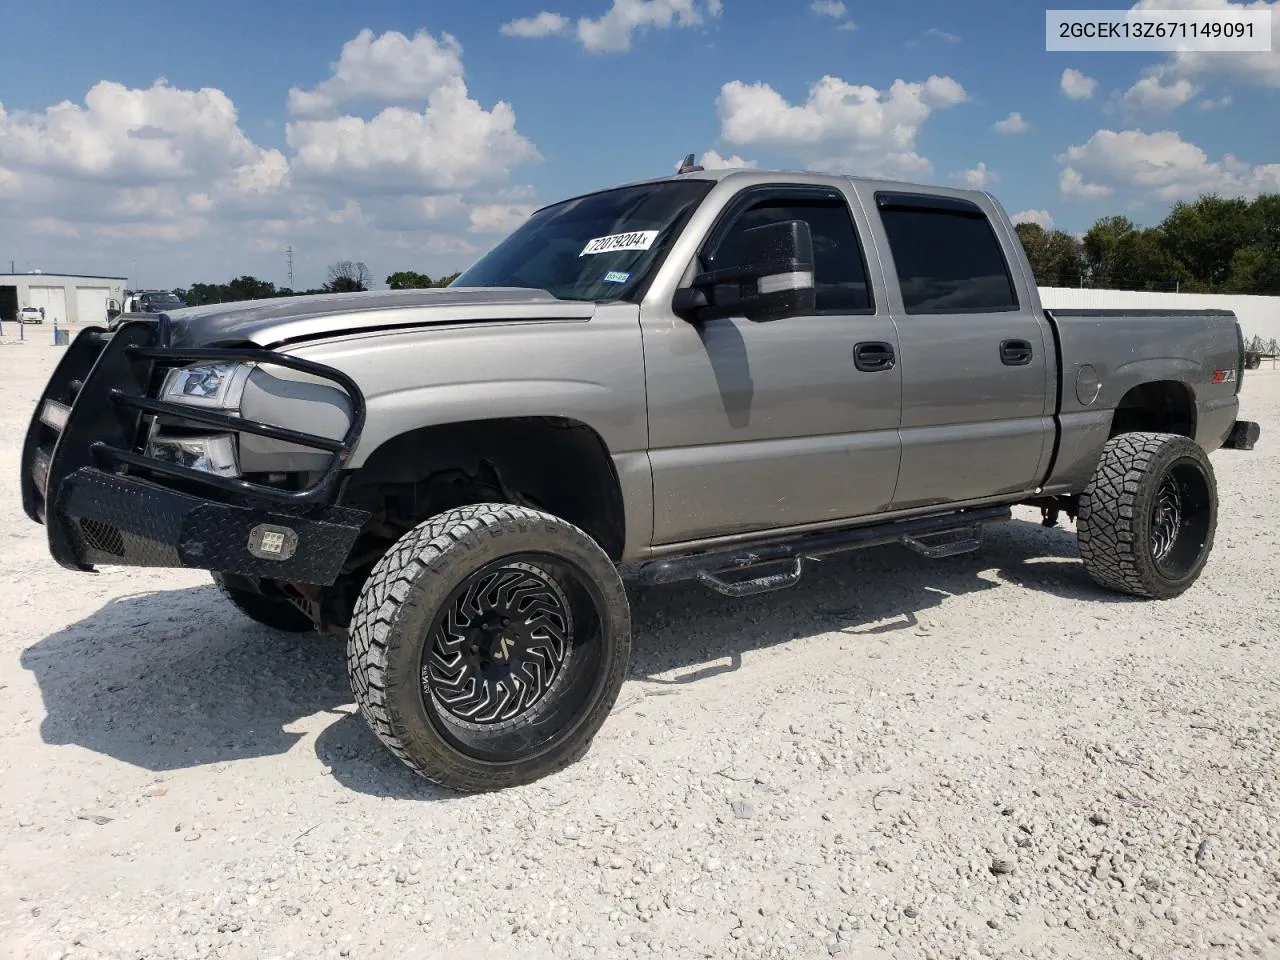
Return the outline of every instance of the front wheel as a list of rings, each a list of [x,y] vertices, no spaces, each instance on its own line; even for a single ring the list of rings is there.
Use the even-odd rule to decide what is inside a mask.
[[[528,783],[567,766],[585,754],[617,698],[628,664],[631,644],[629,604],[614,563],[587,534],[555,516],[513,505],[490,503],[452,509],[426,521],[400,539],[375,566],[356,603],[348,638],[348,668],[358,706],[374,733],[404,763],[427,779],[462,792],[479,792]]]
[[[1170,599],[1186,591],[1200,576],[1213,545],[1217,516],[1216,478],[1207,455],[1193,440],[1179,435],[1137,432],[1119,435],[1107,442],[1091,482],[1081,496],[1077,527],[1080,552],[1086,570],[1101,586],[1144,598]]]

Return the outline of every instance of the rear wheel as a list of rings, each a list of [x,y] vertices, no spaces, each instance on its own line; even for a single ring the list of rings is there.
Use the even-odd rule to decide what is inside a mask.
[[[450,510],[422,523],[399,540],[374,568],[357,601],[348,638],[348,667],[359,708],[374,732],[395,755],[423,777],[459,791],[478,792],[527,783],[563,768],[583,755],[617,699],[630,655],[630,618],[626,594],[612,561],[587,534],[557,517],[525,508],[492,502]]]
[[[276,630],[299,633],[310,632],[315,629],[311,618],[287,600],[263,595],[252,591],[230,586],[220,573],[212,573],[212,579],[219,592],[246,617],[258,623]]]
[[[1080,552],[1086,569],[1096,582],[1111,589],[1146,598],[1167,599],[1180,595],[1199,578],[1213,545],[1217,515],[1216,479],[1208,456],[1193,440],[1179,435],[1140,432],[1119,435],[1106,444],[1092,480],[1081,496],[1077,527]]]

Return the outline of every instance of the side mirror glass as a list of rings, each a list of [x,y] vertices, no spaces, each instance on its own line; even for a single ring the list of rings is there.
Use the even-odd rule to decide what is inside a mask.
[[[695,276],[692,287],[678,290],[672,305],[676,313],[692,320],[739,314],[754,322],[766,322],[813,312],[815,308],[814,262],[811,232],[807,221],[794,220],[768,224],[744,231],[741,238],[740,265]]]

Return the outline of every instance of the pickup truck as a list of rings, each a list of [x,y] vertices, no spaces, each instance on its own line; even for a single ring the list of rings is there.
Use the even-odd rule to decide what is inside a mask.
[[[122,305],[113,300],[108,302],[107,319],[107,330],[114,330],[122,323],[132,319],[139,319],[140,315],[157,314],[183,308],[187,305],[172,292],[163,290],[126,290],[124,296]]]
[[[1198,579],[1212,548],[1219,505],[1210,451],[1253,449],[1259,426],[1237,419],[1244,355],[1240,327],[1230,312],[1045,311],[1009,217],[988,193],[842,176],[702,169],[687,163],[679,174],[582,195],[541,209],[447,288],[324,295],[181,309],[81,333],[69,346],[33,412],[20,469],[25,512],[46,525],[50,553],[62,566],[139,565],[204,569],[244,615],[276,629],[344,634],[354,698],[374,733],[413,771],[461,792],[527,784],[582,757],[610,711],[627,671],[632,640],[627,585],[696,581],[731,598],[794,585],[813,558],[893,542],[938,558],[978,548],[984,528],[1031,504],[1047,525],[1074,519],[1083,567],[1102,587],[1154,600],[1179,596]]]

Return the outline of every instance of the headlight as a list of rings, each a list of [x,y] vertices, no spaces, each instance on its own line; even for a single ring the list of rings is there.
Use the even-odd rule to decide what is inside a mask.
[[[167,373],[161,399],[222,410],[237,410],[249,375],[254,364],[238,363],[203,364],[178,368]]]
[[[145,455],[161,461],[172,463],[224,477],[236,477],[240,475],[234,435],[229,433],[187,438],[165,438],[152,435],[147,444]]]

